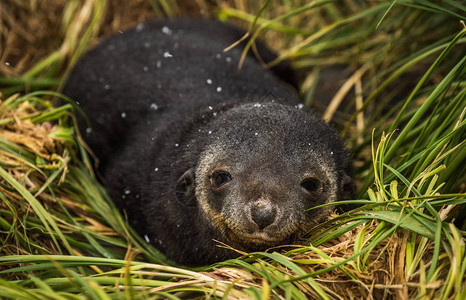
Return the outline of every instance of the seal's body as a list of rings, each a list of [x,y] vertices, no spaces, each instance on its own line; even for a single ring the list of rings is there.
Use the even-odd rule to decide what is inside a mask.
[[[91,121],[91,129],[86,130],[87,140],[102,162],[100,171],[110,195],[122,210],[126,210],[130,223],[140,235],[178,263],[189,265],[200,265],[234,257],[236,252],[215,246],[217,240],[240,250],[253,251],[291,242],[329,215],[330,208],[307,211],[314,206],[352,197],[353,185],[350,175],[350,160],[337,133],[313,114],[300,109],[299,101],[282,80],[294,83],[291,70],[284,63],[271,71],[264,70],[254,58],[247,56],[240,71],[237,66],[243,49],[236,48],[224,54],[223,49],[240,38],[243,34],[234,28],[214,21],[198,20],[165,20],[146,23],[106,40],[85,55],[70,74],[64,93],[78,102]],[[260,43],[257,48],[266,61],[274,58],[273,54]]]

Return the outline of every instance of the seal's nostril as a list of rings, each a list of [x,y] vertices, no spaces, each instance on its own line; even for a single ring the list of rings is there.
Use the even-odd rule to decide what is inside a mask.
[[[261,230],[270,225],[275,221],[276,215],[276,210],[274,207],[258,206],[257,207],[253,207],[251,210],[251,215],[252,219],[258,226]]]

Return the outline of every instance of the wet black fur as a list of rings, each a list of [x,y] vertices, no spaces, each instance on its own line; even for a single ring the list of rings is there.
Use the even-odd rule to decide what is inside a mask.
[[[326,150],[333,149],[335,162],[342,169],[340,178],[350,173],[350,161],[337,134],[316,117],[295,107],[299,102],[291,87],[296,85],[294,74],[287,64],[281,64],[270,71],[265,70],[252,55],[248,55],[240,72],[237,67],[243,49],[239,46],[224,54],[223,49],[240,38],[244,34],[234,28],[217,22],[204,20],[165,20],[149,22],[107,39],[86,54],[77,64],[68,79],[63,93],[77,101],[91,122],[92,131],[87,130],[86,139],[101,161],[99,169],[110,195],[120,208],[126,210],[131,225],[170,258],[179,263],[189,265],[201,265],[236,256],[233,252],[216,247],[214,241],[220,237],[199,213],[192,190],[193,171],[180,179],[187,170],[195,168],[204,148],[217,137],[208,131],[232,131],[250,117],[247,108],[241,115],[224,113],[244,103],[269,103],[263,118],[256,126],[267,127],[267,116],[274,119],[276,109],[291,112],[284,115],[280,128],[293,128],[294,134],[285,137],[286,131],[275,138],[288,139],[305,135],[313,136]],[[265,46],[258,44],[259,53],[266,62],[275,57]],[[309,119],[308,127],[298,126],[294,118]],[[341,199],[350,197],[350,192],[342,192]],[[248,133],[237,131],[239,140]],[[82,131],[86,132],[87,125],[81,122]]]

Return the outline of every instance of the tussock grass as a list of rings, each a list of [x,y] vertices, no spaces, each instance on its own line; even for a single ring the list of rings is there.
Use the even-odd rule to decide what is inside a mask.
[[[298,1],[227,1],[186,3],[181,1],[47,1],[47,9],[42,3],[11,0],[0,11],[0,49],[0,89],[3,94],[0,106],[0,297],[8,299],[30,299],[215,298],[345,299],[358,298],[387,299],[464,299],[466,295],[465,215],[466,211],[465,177],[466,47],[465,6],[459,2],[412,0],[367,3],[353,0],[341,2],[319,0],[303,4]],[[336,215],[317,227],[298,245],[288,245],[265,252],[245,254],[240,258],[193,270],[173,265],[156,250],[131,231],[92,173],[92,162],[75,126],[75,115],[81,113],[71,100],[56,93],[70,68],[84,51],[96,43],[97,37],[136,24],[147,17],[200,15],[242,24],[253,38],[262,37],[281,54],[270,66],[284,59],[290,59],[301,75],[301,92],[306,104],[321,110],[324,117],[341,128],[356,159],[356,175],[359,187],[358,200],[347,201],[359,207],[342,215]],[[32,35],[28,29],[41,24],[40,34]],[[56,107],[51,104],[54,98],[62,98],[63,105]],[[255,52],[253,41],[247,46]]]

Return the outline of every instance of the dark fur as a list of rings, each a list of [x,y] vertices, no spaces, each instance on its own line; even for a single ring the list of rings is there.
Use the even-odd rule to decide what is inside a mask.
[[[215,239],[243,250],[260,250],[282,243],[292,242],[314,223],[320,221],[328,215],[329,210],[303,211],[327,200],[333,192],[337,195],[332,201],[351,197],[353,185],[350,179],[350,160],[337,133],[312,114],[295,107],[299,102],[290,88],[284,85],[278,78],[295,86],[296,81],[290,68],[285,64],[281,64],[270,72],[263,69],[253,56],[247,56],[240,72],[237,68],[242,49],[238,47],[226,53],[221,51],[244,34],[229,26],[207,20],[165,20],[147,23],[106,40],[85,55],[72,72],[63,92],[78,102],[91,121],[92,132],[87,134],[87,139],[101,161],[100,171],[110,195],[120,208],[127,211],[131,225],[170,258],[181,264],[194,265],[206,264],[236,256],[235,252],[216,247]],[[262,217],[270,211],[277,214],[277,220],[263,230],[263,235],[275,240],[248,240],[248,236],[258,233],[257,226],[250,216],[252,211]],[[227,168],[233,179],[222,188],[213,189],[211,174],[217,168]],[[322,189],[313,194],[306,193],[300,185],[306,174],[311,174],[322,182]],[[201,164],[207,147],[214,147],[221,158],[205,166]],[[266,61],[273,59],[273,54],[260,43],[257,48]],[[205,195],[203,202],[209,213],[201,208],[199,195]],[[330,191],[330,182],[335,182],[335,191]]]

